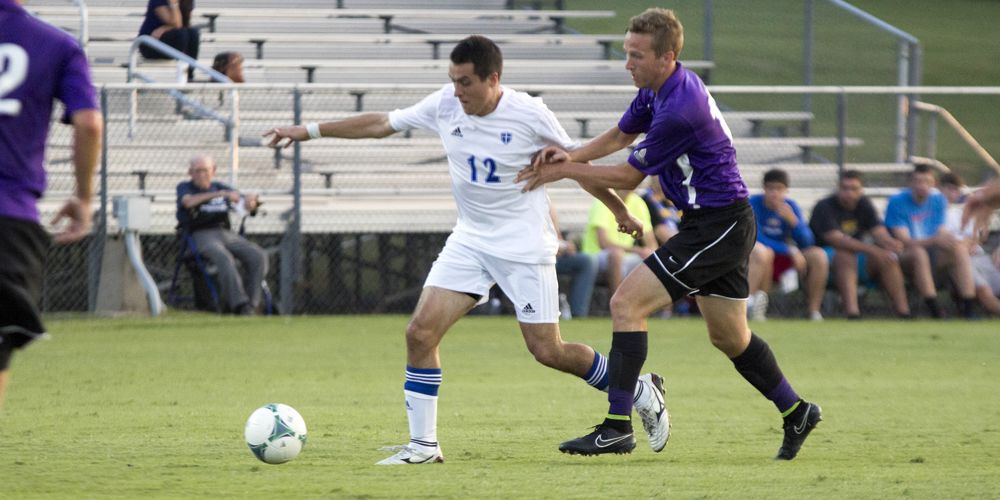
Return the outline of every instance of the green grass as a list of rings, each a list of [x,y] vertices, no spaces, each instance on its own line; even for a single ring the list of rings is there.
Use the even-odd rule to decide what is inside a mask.
[[[995,86],[1000,84],[1000,53],[996,40],[996,19],[1000,19],[1000,0],[858,0],[851,3],[920,39],[923,52],[923,84],[938,86]],[[712,83],[732,85],[800,85],[802,81],[804,3],[790,0],[714,1],[714,59],[717,67],[712,73]],[[896,85],[895,39],[822,0],[814,0],[814,83],[824,85]],[[848,134],[866,139],[866,147],[849,150],[848,161],[891,161],[893,149],[893,97],[884,97],[874,106],[867,105],[876,98],[851,97],[848,115]],[[1000,96],[924,96],[923,100],[946,107],[996,159],[1000,154],[1000,133],[995,110],[1000,108]],[[609,3],[602,0],[567,0],[567,8],[615,10],[617,17],[608,19],[572,20],[572,27],[588,33],[623,33],[630,17],[649,7],[651,2],[628,0]],[[973,184],[990,172],[957,135],[946,129],[942,121],[939,125],[938,157],[961,172]],[[685,26],[686,41],[682,59],[702,59],[703,49],[703,0],[677,0],[665,6],[674,9]],[[740,96],[719,94],[715,97],[724,105],[742,109],[794,109],[801,106],[801,97]],[[832,97],[817,97],[814,135],[835,133]],[[833,150],[820,151],[833,159]]]
[[[612,494],[619,497],[750,498],[993,497],[1000,483],[995,469],[1000,457],[1000,402],[996,397],[1000,343],[997,322],[770,322],[754,326],[771,344],[795,388],[824,406],[824,421],[794,462],[772,462],[781,437],[776,410],[736,374],[730,363],[707,343],[703,323],[695,320],[652,321],[648,367],[666,375],[673,436],[664,453],[654,455],[642,441],[633,455],[589,458],[564,456],[555,451],[558,442],[585,433],[606,411],[605,397],[572,378],[537,365],[525,351],[513,318],[467,317],[446,337],[442,350],[445,382],[441,391],[439,436],[448,461],[442,466],[381,468],[371,464],[387,455],[376,448],[407,441],[401,390],[406,317],[390,316],[243,319],[173,314],[157,320],[50,320],[52,337],[16,356],[6,408],[0,415],[2,494],[14,498],[69,497],[402,497],[589,498]],[[256,461],[242,442],[242,424],[253,409],[272,400],[296,406],[309,425],[309,442],[303,454],[292,463],[273,467]],[[563,337],[608,350],[608,319],[565,322]]]

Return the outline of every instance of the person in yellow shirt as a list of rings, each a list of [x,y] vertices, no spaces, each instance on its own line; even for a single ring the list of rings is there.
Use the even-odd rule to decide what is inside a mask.
[[[618,232],[618,224],[613,214],[600,202],[593,204],[590,209],[587,227],[582,237],[580,251],[585,254],[596,256],[598,264],[598,276],[604,276],[609,289],[613,293],[624,277],[654,251],[657,247],[648,207],[642,198],[633,191],[619,189],[618,194],[624,201],[629,212],[643,224],[643,235],[638,241],[630,235]]]

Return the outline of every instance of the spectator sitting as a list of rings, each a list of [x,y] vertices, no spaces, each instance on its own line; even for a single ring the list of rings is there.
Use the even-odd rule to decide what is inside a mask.
[[[571,317],[582,318],[588,316],[597,274],[597,264],[593,256],[579,253],[574,242],[564,238],[559,228],[558,220],[554,206],[550,205],[550,212],[553,224],[559,239],[556,266],[556,273],[570,276],[569,292],[567,296]],[[560,312],[566,317],[565,311]]]
[[[613,294],[625,275],[637,266],[657,248],[651,225],[649,212],[644,201],[634,192],[626,190],[618,190],[618,194],[623,200],[629,212],[643,224],[643,236],[639,242],[631,235],[618,232],[618,224],[612,212],[600,201],[595,200],[590,209],[587,227],[581,242],[581,253],[597,256],[598,268],[598,275],[604,275],[608,287]]]
[[[139,35],[149,35],[174,48],[194,59],[198,59],[200,36],[197,29],[190,26],[191,13],[194,7],[194,0],[149,0],[144,20],[139,31]],[[145,59],[170,59],[170,57],[153,47],[146,45],[141,45],[139,49]],[[193,78],[193,67],[188,67],[188,81]]]
[[[243,71],[243,63],[244,59],[241,53],[235,51],[231,52],[219,52],[215,57],[213,61],[212,69],[222,74],[227,77],[234,83],[245,83]]]
[[[242,315],[253,315],[261,303],[262,293],[261,285],[268,268],[267,254],[261,247],[232,232],[228,213],[234,204],[243,203],[247,211],[254,213],[259,203],[255,195],[244,195],[221,182],[213,181],[216,171],[215,161],[205,154],[191,158],[189,170],[190,180],[179,183],[177,187],[177,210],[178,228],[190,234],[200,252],[218,268],[218,279],[229,311]],[[246,272],[245,277],[240,275],[236,267],[236,259],[241,262]]]
[[[751,253],[748,274],[750,296],[748,306],[752,320],[766,320],[768,293],[773,282],[777,280],[787,271],[796,270],[806,285],[807,309],[808,317],[815,321],[822,321],[820,307],[828,279],[829,271],[827,257],[824,251],[815,244],[815,239],[797,203],[786,196],[789,185],[789,175],[782,169],[774,169],[765,173],[763,180],[764,193],[751,196],[750,201],[757,223],[757,240]]]
[[[918,292],[923,298],[932,316],[938,318],[943,316],[937,301],[937,292],[933,278],[934,267],[948,268],[961,299],[960,308],[963,315],[968,316],[974,313],[975,292],[968,246],[963,244],[955,235],[943,228],[948,203],[944,195],[934,189],[937,180],[928,165],[917,165],[910,175],[909,186],[889,199],[885,217],[885,224],[896,238],[906,246],[901,256],[901,263],[910,276]]]
[[[818,202],[811,215],[810,225],[818,244],[824,248],[831,262],[831,270],[843,303],[844,312],[848,319],[860,319],[857,291],[860,276],[864,282],[875,278],[880,279],[897,315],[907,318],[911,317],[898,256],[905,246],[889,234],[870,199],[863,194],[862,174],[855,170],[847,170],[839,177],[837,193]]]
[[[647,205],[649,212],[654,235],[658,244],[662,245],[671,237],[678,232],[678,225],[680,221],[680,212],[663,194],[662,187],[657,178],[650,182],[648,187],[640,191],[640,195]]]
[[[974,233],[971,222],[962,227],[961,218],[964,207],[966,186],[961,177],[953,173],[946,173],[940,177],[940,190],[949,203],[944,228],[964,245],[970,257],[976,297],[985,310],[990,314],[1000,316],[1000,256],[1000,247],[996,247],[996,237],[992,241],[994,249],[992,255],[985,250]]]

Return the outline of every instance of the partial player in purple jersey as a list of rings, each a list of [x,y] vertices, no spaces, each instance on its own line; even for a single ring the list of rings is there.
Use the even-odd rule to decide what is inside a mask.
[[[45,190],[46,178],[43,161],[53,103],[56,98],[64,104],[65,113],[61,120],[74,126],[73,160],[76,182],[75,194],[60,209],[52,223],[68,222],[54,240],[59,244],[77,241],[89,232],[91,217],[92,179],[99,153],[103,123],[96,101],[85,54],[73,38],[58,29],[32,17],[14,0],[0,0],[0,233],[4,236],[0,240],[0,406],[9,376],[9,363],[12,353],[45,333],[37,307],[44,270],[44,259],[51,238],[41,226],[37,202]]]
[[[648,175],[658,176],[665,194],[683,213],[678,233],[628,275],[612,297],[610,305],[614,330],[609,363],[609,413],[592,434],[560,444],[561,452],[587,455],[630,452],[635,445],[631,421],[631,395],[647,354],[647,316],[685,296],[694,295],[707,324],[710,342],[732,360],[737,371],[778,408],[784,418],[784,438],[776,459],[794,459],[809,432],[822,420],[819,406],[802,400],[784,377],[767,343],[749,330],[746,315],[748,257],[755,241],[756,227],[746,188],[736,163],[731,134],[711,95],[697,75],[681,66],[676,59],[683,46],[683,28],[671,10],[652,8],[631,19],[624,43],[626,67],[640,91],[617,125],[581,147],[570,152],[554,147],[543,149],[532,166],[518,174],[527,191],[567,177],[593,188],[633,189]],[[623,164],[602,166],[587,163],[629,146],[642,133],[647,134]]]

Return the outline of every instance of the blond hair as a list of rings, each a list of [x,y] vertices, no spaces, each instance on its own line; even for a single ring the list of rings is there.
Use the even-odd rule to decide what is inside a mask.
[[[684,42],[683,27],[673,11],[657,7],[651,7],[642,13],[631,18],[629,22],[628,31],[632,33],[648,34],[652,36],[652,47],[657,58],[669,51],[674,52],[674,57],[678,58],[683,47]]]

